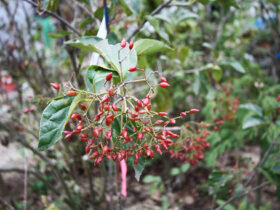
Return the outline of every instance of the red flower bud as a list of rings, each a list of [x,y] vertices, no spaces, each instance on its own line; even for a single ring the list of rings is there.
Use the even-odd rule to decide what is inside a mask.
[[[66,94],[69,96],[74,96],[78,93],[75,91],[70,91]]]
[[[112,79],[113,75],[114,74],[111,73],[107,74],[106,79],[106,81],[110,81]]]
[[[128,71],[133,72],[137,70],[137,69],[136,65],[135,67],[130,67]]]
[[[134,45],[133,41],[130,41],[129,46],[130,51],[132,49]]]
[[[50,83],[52,87],[53,88],[57,90],[61,89],[60,88],[59,84],[55,82],[56,83]]]
[[[161,82],[160,85],[161,87],[165,88],[171,86],[166,82]]]
[[[124,48],[126,47],[126,40],[123,38],[121,42],[121,47]]]

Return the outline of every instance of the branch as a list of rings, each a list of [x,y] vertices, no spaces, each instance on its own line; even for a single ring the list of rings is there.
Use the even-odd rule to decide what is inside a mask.
[[[46,10],[42,11],[42,12],[47,14],[55,18],[60,21],[60,22],[64,24],[70,29],[78,35],[81,36],[80,32],[75,28],[73,26],[72,27],[70,23],[65,20],[65,19],[53,12],[48,10]],[[30,4],[33,5],[33,6],[38,8],[38,4],[30,0],[22,0],[25,1]]]
[[[258,173],[259,172],[255,170],[257,169],[263,165],[270,153],[272,149],[277,142],[278,138],[279,140],[280,135],[279,133],[275,139],[274,139],[265,153],[262,159],[256,166],[254,170],[256,171],[250,176],[245,184],[245,186],[248,186],[250,183],[255,177]]]
[[[255,187],[250,190],[247,190],[242,193],[242,194],[235,196],[232,197],[220,206],[214,210],[221,210],[227,205],[233,201],[240,197],[246,196],[248,194],[261,188],[269,184],[269,182],[265,182]]]
[[[154,10],[150,15],[151,16],[153,16],[157,14],[164,8],[168,6],[172,1],[173,0],[169,0],[163,3]],[[128,40],[128,42],[140,31],[147,21],[148,20],[144,20],[133,32],[129,37]]]

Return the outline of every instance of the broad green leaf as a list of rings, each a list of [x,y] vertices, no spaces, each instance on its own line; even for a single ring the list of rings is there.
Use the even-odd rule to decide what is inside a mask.
[[[71,114],[77,105],[82,99],[85,96],[80,94],[74,97],[65,96],[61,98],[55,99],[47,106],[43,112],[40,123],[39,142],[38,146],[38,150],[42,151],[47,149],[50,147],[62,138],[62,133],[65,127],[65,126],[69,119]]]
[[[95,44],[103,40],[104,39],[94,36],[85,36],[75,40],[70,40],[64,43],[67,45],[71,45],[72,46],[80,49],[87,52],[94,52],[95,50],[96,49],[92,46]]]
[[[137,64],[137,57],[135,49],[130,50],[128,46],[128,45],[124,48],[122,50],[120,44],[117,44],[113,45],[109,44],[107,39],[103,40],[100,40],[100,38],[94,37],[83,37],[75,41],[69,41],[65,43],[70,45],[84,50],[88,52],[96,52],[102,56],[111,66],[112,68],[125,78],[128,72],[129,67],[136,66]],[[123,60],[120,67],[120,65],[119,60]]]
[[[249,103],[245,104],[243,104],[239,105],[239,109],[245,109],[250,110],[256,113],[261,117],[263,116],[263,113],[262,108],[255,104]]]
[[[138,163],[136,166],[133,161],[133,166],[135,173],[135,177],[138,182],[139,182],[141,175],[145,167],[145,159],[141,158],[138,159]]]
[[[162,42],[157,40],[147,39],[141,39],[137,41],[136,41],[134,45],[134,49],[136,50],[138,56],[139,55],[146,55],[153,54],[159,52],[164,52],[169,51],[174,49],[171,48],[167,45]]]
[[[235,70],[241,73],[246,73],[246,72],[242,65],[238,62],[234,60],[228,59],[229,60],[225,60],[221,61],[221,65],[229,66]]]
[[[127,0],[119,0],[120,5],[121,5],[125,12],[127,16],[129,16],[133,14],[133,10],[132,9],[126,1]]]
[[[258,117],[251,116],[247,118],[243,121],[243,123],[242,128],[245,129],[256,126],[260,125],[265,124],[265,121],[262,119]]]
[[[88,80],[89,81],[91,85],[91,89],[94,93],[98,93],[104,88],[104,84],[106,81],[106,77],[109,73],[113,73],[113,80],[115,83],[120,81],[118,74],[112,69],[110,69],[96,65],[91,65],[93,66],[89,66],[89,67],[86,74],[86,80]]]
[[[178,57],[183,64],[184,62],[188,57],[189,55],[190,48],[186,46],[183,46],[179,48],[178,51]]]
[[[212,69],[211,68],[212,75],[215,81],[218,82],[221,80],[223,74],[222,70],[218,65],[214,65]]]
[[[187,10],[185,10],[183,15],[178,19],[178,22],[184,21],[191,18],[196,18],[200,17],[196,14]]]
[[[159,19],[158,21],[155,17],[151,16],[146,16],[146,18],[149,22],[154,28],[158,35],[166,41],[169,42],[169,37],[167,33],[163,30],[161,28],[159,23]]]

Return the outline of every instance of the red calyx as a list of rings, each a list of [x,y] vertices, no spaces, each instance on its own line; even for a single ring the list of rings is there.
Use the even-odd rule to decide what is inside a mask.
[[[59,84],[56,82],[54,83],[50,83],[52,87],[53,88],[57,90],[61,89],[60,88]]]
[[[160,85],[161,87],[166,88],[170,86],[167,82],[161,82]]]
[[[73,96],[77,95],[77,92],[75,91],[70,91],[66,94],[69,96]]]
[[[123,38],[120,44],[121,44],[121,47],[124,48],[126,47],[126,40]]]
[[[137,138],[140,142],[143,138],[144,137],[142,132],[138,132],[137,134]]]
[[[110,81],[112,79],[113,75],[114,74],[111,73],[107,74],[106,79],[106,81]]]
[[[192,109],[190,110],[189,111],[190,115],[191,114],[199,112],[199,110],[197,109]]]
[[[99,134],[99,129],[98,128],[94,128],[93,131],[93,137],[98,138]]]
[[[108,92],[109,96],[113,96],[114,94],[114,89],[112,87],[111,90],[110,88]]]
[[[166,82],[167,84],[167,79],[165,77],[161,77],[161,82]]]
[[[181,117],[186,117],[187,116],[186,112],[182,112],[180,113]]]
[[[130,51],[132,49],[134,45],[133,41],[130,41],[129,46]]]
[[[165,112],[159,112],[158,115],[161,116],[166,116],[168,114]]]
[[[135,67],[130,67],[128,71],[133,72],[137,70],[137,69],[136,65]]]
[[[113,105],[112,106],[113,111],[117,112],[118,110],[117,106],[115,104]]]

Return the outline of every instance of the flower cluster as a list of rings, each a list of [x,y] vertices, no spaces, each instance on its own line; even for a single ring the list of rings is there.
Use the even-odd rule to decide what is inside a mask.
[[[128,67],[129,74],[142,74],[143,78],[136,80],[125,80],[120,75],[120,80],[117,84],[112,81],[113,73],[108,73],[105,78],[104,91],[97,93],[92,93],[77,89],[71,86],[71,90],[65,93],[71,97],[81,93],[86,95],[85,100],[79,103],[80,111],[72,112],[71,118],[65,131],[65,139],[71,139],[73,135],[79,135],[80,140],[85,143],[85,151],[89,158],[93,160],[95,165],[99,164],[104,158],[110,159],[116,161],[126,160],[130,157],[134,158],[134,164],[138,164],[139,158],[154,158],[155,154],[171,153],[171,157],[189,160],[191,164],[195,164],[198,160],[203,158],[203,151],[210,146],[206,139],[209,134],[207,130],[207,126],[200,124],[195,132],[190,128],[188,132],[190,136],[183,142],[178,133],[169,130],[177,123],[178,118],[185,118],[189,115],[200,111],[197,109],[191,109],[181,113],[180,116],[170,118],[166,112],[156,112],[152,110],[152,101],[156,88],[166,88],[170,86],[166,78],[161,76],[158,71],[153,71],[146,75],[146,70],[133,66]],[[140,83],[147,84],[148,92],[143,98],[139,99],[132,95],[128,86],[132,84],[138,84]],[[133,48],[133,42],[128,43],[122,39],[120,51],[128,45],[131,51]],[[153,84],[148,80],[153,74],[158,77],[159,83]],[[95,116],[89,118],[89,110],[94,110],[93,104],[96,104]],[[120,66],[126,57],[120,59],[120,53],[118,53]],[[59,91],[59,87],[53,83],[52,87]]]

